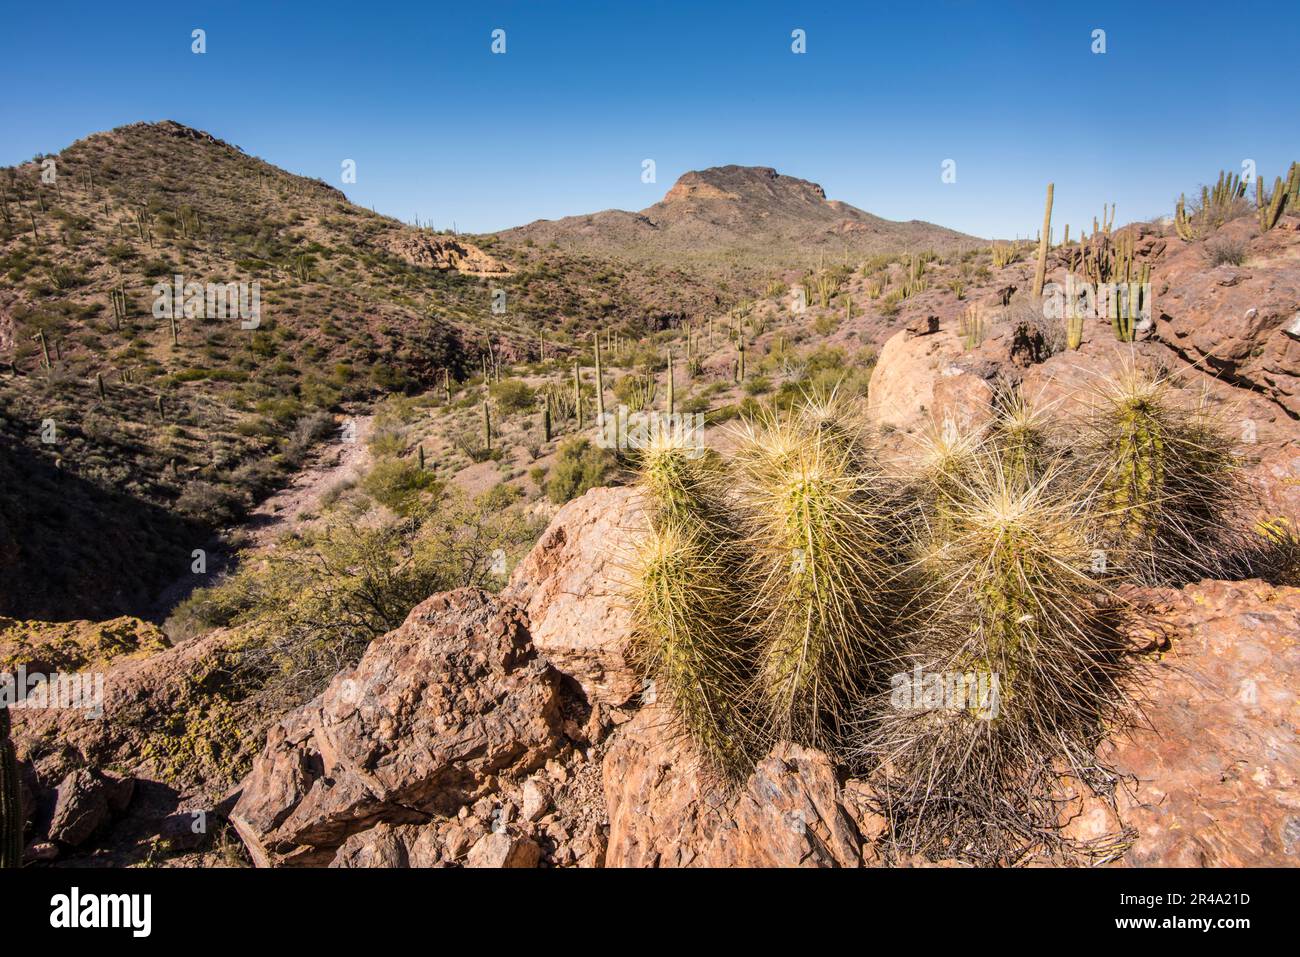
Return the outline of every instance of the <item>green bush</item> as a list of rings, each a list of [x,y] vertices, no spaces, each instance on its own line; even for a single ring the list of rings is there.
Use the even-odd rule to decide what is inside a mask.
[[[556,460],[550,471],[546,484],[546,492],[552,503],[562,504],[603,483],[613,461],[608,451],[594,446],[586,439],[571,439],[560,446]]]
[[[442,485],[431,472],[419,468],[418,464],[407,459],[390,458],[379,461],[364,478],[361,483],[362,490],[377,502],[399,515],[406,516],[414,514],[426,501],[425,493],[433,493],[432,497],[436,497]]]
[[[492,384],[489,388],[489,392],[497,407],[503,413],[513,413],[529,411],[535,408],[537,399],[535,391],[520,379],[508,379]]]
[[[376,524],[358,522],[351,512],[328,514],[322,525],[283,539],[274,550],[242,563],[237,572],[218,586],[195,593],[183,609],[188,618],[241,627],[247,635],[237,676],[258,689],[254,701],[258,708],[279,711],[310,699],[341,669],[355,663],[373,639],[401,625],[415,605],[437,592],[469,586],[498,591],[507,581],[510,568],[532,545],[542,528],[515,507],[502,507],[512,497],[508,490],[494,490],[474,500],[453,494],[417,517]]]

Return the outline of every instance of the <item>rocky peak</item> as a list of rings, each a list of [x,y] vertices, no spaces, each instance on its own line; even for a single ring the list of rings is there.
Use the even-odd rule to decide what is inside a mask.
[[[826,203],[825,193],[820,185],[777,172],[774,168],[740,166],[735,164],[688,172],[682,175],[664,197],[663,204],[667,204],[695,199],[718,199],[732,201],[756,200],[767,202],[779,197],[800,202]]]

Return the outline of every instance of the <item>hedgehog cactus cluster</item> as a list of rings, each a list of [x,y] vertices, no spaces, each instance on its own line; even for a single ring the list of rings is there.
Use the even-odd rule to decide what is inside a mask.
[[[994,420],[976,431],[936,427],[916,462],[887,464],[854,409],[831,393],[735,425],[728,458],[662,436],[641,454],[640,483],[650,516],[630,581],[641,668],[667,698],[703,761],[727,780],[739,781],[778,739],[817,746],[888,780],[893,822],[921,843],[975,840],[993,807],[1015,809],[1032,830],[1045,825],[1052,802],[1042,797],[1048,769],[1087,762],[1090,740],[1125,707],[1123,650],[1112,625],[1117,584],[1127,581],[1165,583],[1205,576],[1239,555],[1245,521],[1231,441],[1225,430],[1165,380],[1128,368],[1100,388],[1085,428],[1065,428],[1011,385],[1000,386]],[[957,676],[983,695],[952,710],[899,710],[891,695],[898,678],[911,670]]]

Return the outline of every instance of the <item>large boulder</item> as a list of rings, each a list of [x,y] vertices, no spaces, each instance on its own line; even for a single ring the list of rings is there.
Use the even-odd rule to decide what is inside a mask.
[[[513,606],[477,589],[462,589],[434,596],[415,608],[400,628],[374,641],[356,666],[337,675],[321,696],[275,725],[243,786],[231,819],[259,865],[281,862],[326,863],[350,836],[378,824],[423,824],[439,816],[449,816],[497,787],[497,778],[522,777],[556,753],[562,742],[560,677],[530,645],[522,614]]]
[[[933,332],[904,329],[891,336],[882,347],[872,374],[867,405],[867,414],[872,423],[886,430],[907,433],[921,432],[931,421],[941,421],[935,415],[935,390],[941,381],[964,373],[955,361],[962,355],[962,342],[952,328],[940,328]]]
[[[111,820],[114,815],[121,815],[130,803],[134,787],[133,779],[122,779],[84,768],[68,775],[57,787],[54,807],[47,834],[48,840],[72,846],[80,845]]]
[[[555,667],[579,682],[590,704],[619,707],[629,703],[641,686],[625,655],[626,643],[632,631],[631,611],[621,597],[620,571],[630,540],[642,531],[644,520],[636,489],[628,487],[596,488],[563,506],[537,544],[514,571],[504,596],[521,604],[527,615],[532,643]]]

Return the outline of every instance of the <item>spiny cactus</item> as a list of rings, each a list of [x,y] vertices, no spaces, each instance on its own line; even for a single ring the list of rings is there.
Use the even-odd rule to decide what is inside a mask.
[[[11,719],[8,704],[0,704],[0,868],[16,868],[22,865],[23,837],[25,818],[22,807],[16,751],[10,736]]]
[[[968,351],[975,348],[983,341],[985,333],[985,321],[983,313],[976,304],[971,303],[958,319],[958,333],[962,340],[964,349]]]
[[[115,328],[120,329],[122,324],[127,318],[127,299],[123,284],[119,282],[118,286],[110,290],[110,298]]]
[[[573,402],[574,414],[576,418],[576,427],[579,432],[582,430],[582,406],[581,383],[581,366],[575,359],[573,370]]]
[[[41,347],[44,369],[49,370],[52,368],[48,346],[45,335],[43,331],[38,331],[32,338],[33,341],[37,341]]]
[[[1080,349],[1082,341],[1084,322],[1082,311],[1073,306],[1069,309],[1066,319],[1066,326],[1067,348],[1072,351]]]
[[[1262,178],[1256,177],[1256,201],[1261,231],[1267,231],[1273,228],[1287,210],[1300,210],[1300,163],[1293,162],[1289,168],[1286,182],[1280,176],[1275,179],[1273,190],[1266,197],[1264,192]]]
[[[1001,382],[995,392],[996,413],[989,429],[989,445],[998,458],[1007,481],[1027,485],[1035,483],[1041,478],[1053,461],[1053,440],[1048,409],[1041,404],[1026,398],[1018,388]]]
[[[997,268],[1002,268],[1019,259],[1019,249],[1017,243],[993,243],[990,249],[993,265]]]
[[[1190,242],[1198,238],[1190,216],[1187,212],[1185,194],[1181,194],[1176,202],[1174,221],[1176,232],[1180,239]]]
[[[667,383],[665,408],[667,413],[671,416],[675,411],[675,399],[674,368],[673,357],[671,347],[666,348],[666,371]]]
[[[743,606],[737,589],[742,577],[742,557],[718,492],[724,485],[717,456],[687,445],[681,432],[656,428],[642,454],[637,473],[649,520],[648,534],[638,543],[631,565],[634,660],[671,703],[675,715],[710,769],[730,779],[742,778],[752,767],[759,733],[750,703],[754,668],[753,648],[737,618]]]
[[[1092,746],[1100,729],[1124,706],[1122,648],[1107,620],[1097,583],[1088,573],[1091,553],[1084,496],[1065,494],[1051,471],[1030,485],[1010,477],[995,454],[977,454],[977,465],[958,481],[943,506],[946,522],[930,527],[943,538],[925,543],[930,581],[922,627],[893,665],[897,672],[887,689],[867,699],[857,738],[864,763],[883,774],[885,811],[897,845],[932,855],[957,854],[990,864],[1023,854],[1025,842],[1049,841],[1059,825],[1059,807],[1051,800],[1061,764],[1079,772],[1096,764]],[[926,698],[917,701],[913,676],[925,680]],[[929,700],[929,687],[948,691],[948,699]],[[989,827],[990,820],[1017,821],[1020,827]]]
[[[492,450],[492,430],[491,417],[488,403],[485,399],[482,403],[482,424],[485,450],[490,453]]]
[[[603,374],[601,358],[599,332],[593,332],[593,340],[596,383],[596,399],[597,421],[603,424],[605,413],[603,390]]]
[[[1096,389],[1093,418],[1084,454],[1099,482],[1095,503],[1098,522],[1113,562],[1140,580],[1158,585],[1190,576],[1211,576],[1222,569],[1223,556],[1234,548],[1232,517],[1243,498],[1239,466],[1231,452],[1235,444],[1222,423],[1211,413],[1204,396],[1194,401],[1177,395],[1168,378],[1144,372],[1134,363],[1121,368]]]
[[[1205,238],[1224,223],[1232,215],[1239,200],[1245,195],[1246,185],[1237,174],[1221,171],[1214,186],[1203,185],[1199,207],[1189,214],[1184,194],[1179,196],[1175,211],[1175,229],[1180,238],[1189,242]]]
[[[807,419],[787,412],[741,427],[737,487],[750,544],[755,549],[752,617],[761,623],[760,694],[774,735],[825,746],[834,735],[875,660],[888,654],[893,599],[899,588],[894,505],[888,483],[878,470],[859,467],[870,458],[859,454],[828,429],[812,427]]]

